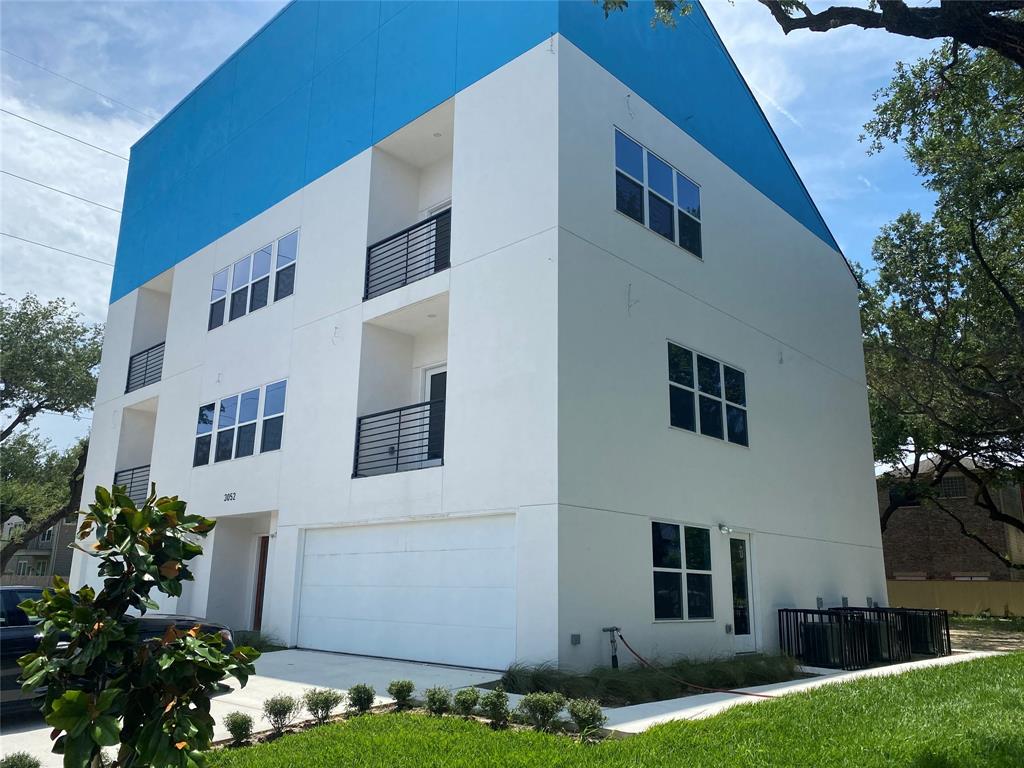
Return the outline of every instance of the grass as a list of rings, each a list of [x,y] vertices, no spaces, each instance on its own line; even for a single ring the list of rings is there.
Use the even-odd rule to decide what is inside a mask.
[[[894,677],[865,679],[734,708],[705,720],[668,723],[631,738],[607,740],[597,745],[581,744],[570,738],[527,731],[494,731],[477,721],[404,714],[362,716],[285,737],[271,743],[245,749],[219,751],[210,755],[211,768],[357,768],[571,768],[760,768],[764,766],[827,766],[831,768],[1019,768],[1024,762],[1024,654],[1013,654],[916,671]]]
[[[792,658],[779,655],[751,655],[718,660],[700,661],[681,659],[661,666],[670,675],[636,665],[618,669],[599,667],[586,674],[578,674],[559,670],[551,665],[515,665],[509,668],[502,677],[501,683],[507,692],[524,694],[539,691],[561,693],[570,698],[598,699],[604,706],[621,706],[674,698],[703,692],[682,684],[678,680],[709,688],[723,688],[730,689],[797,679],[796,663]]]
[[[265,635],[257,631],[240,630],[233,633],[234,644],[239,647],[246,646],[254,648],[262,653],[274,652],[286,649],[286,646],[282,644],[271,636]]]
[[[982,631],[1011,632],[1024,632],[1024,617],[1013,617],[1007,618],[992,616],[950,616],[949,620],[951,629],[958,629]]]

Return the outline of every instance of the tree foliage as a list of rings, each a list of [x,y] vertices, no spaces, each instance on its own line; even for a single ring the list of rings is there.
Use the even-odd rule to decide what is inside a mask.
[[[84,323],[79,313],[62,298],[44,304],[31,294],[19,300],[3,299],[0,304],[0,409],[10,420],[0,433],[0,441],[6,440],[20,427],[42,412],[78,415],[81,410],[91,405],[95,395],[97,366],[100,359],[102,330],[100,326]]]
[[[953,467],[980,485],[974,502],[993,519],[1024,531],[1024,522],[1002,512],[993,500],[991,490],[1002,482],[1024,482],[1024,85],[1024,70],[991,50],[966,51],[952,41],[913,65],[899,64],[891,84],[878,94],[874,118],[865,126],[874,152],[889,143],[900,144],[937,201],[930,219],[908,211],[882,230],[872,250],[879,269],[874,283],[865,282],[862,301],[866,364],[871,396],[876,459],[902,464],[901,482],[912,484],[917,495],[931,496],[936,509],[960,522],[961,530],[1010,566],[1023,568],[995,545],[976,535],[931,492]],[[897,508],[893,505],[883,513],[883,528]]]
[[[141,639],[139,622],[128,613],[132,608],[143,614],[159,606],[152,598],[153,591],[172,597],[180,596],[183,582],[194,579],[188,563],[203,552],[198,542],[213,529],[215,521],[186,512],[186,503],[175,497],[156,497],[155,489],[141,507],[136,506],[119,485],[108,491],[100,486],[77,535],[80,541],[95,536],[91,546],[79,548],[99,561],[98,572],[104,583],[98,592],[86,585],[75,592],[61,579],[39,599],[20,604],[27,614],[40,617],[41,642],[37,650],[19,659],[25,691],[46,687],[42,710],[46,722],[53,727],[54,751],[64,754],[64,768],[86,768],[96,764],[103,748],[120,745],[113,767],[198,766],[213,737],[214,721],[210,714],[210,699],[222,679],[232,675],[244,686],[259,652],[247,647],[227,651],[220,635],[201,633],[199,626],[184,631],[171,626],[161,638]]]

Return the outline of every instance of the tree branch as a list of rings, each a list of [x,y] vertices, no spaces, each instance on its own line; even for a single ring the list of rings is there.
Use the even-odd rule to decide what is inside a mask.
[[[0,434],[0,442],[6,439],[15,429],[35,416],[44,410],[47,405],[45,401],[38,404],[22,408],[8,426],[4,428]]]
[[[977,223],[971,219],[969,223],[971,247],[983,270],[1007,303],[1014,317],[1021,340],[1024,342],[1024,309],[995,273],[984,256],[977,235]]]
[[[954,0],[942,0],[938,6],[909,6],[902,0],[878,0],[878,11],[848,6],[833,6],[814,14],[804,3],[791,0],[759,0],[770,12],[785,34],[800,29],[823,32],[845,26],[855,26],[867,29],[884,29],[890,33],[923,39],[951,38],[971,47],[989,48],[1024,68],[1024,23],[1003,14],[1024,8],[1024,0],[1013,0],[961,2]],[[790,15],[798,10],[800,15]]]

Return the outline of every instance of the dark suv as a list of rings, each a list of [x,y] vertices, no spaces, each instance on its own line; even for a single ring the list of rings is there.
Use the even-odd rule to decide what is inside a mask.
[[[35,649],[39,643],[36,628],[37,618],[27,615],[17,606],[25,600],[41,597],[42,589],[37,587],[5,586],[0,588],[0,668],[0,709],[6,714],[16,709],[31,707],[35,694],[23,692],[18,681],[21,671],[16,660]],[[169,626],[175,626],[181,629],[190,629],[198,624],[204,633],[219,633],[224,639],[228,650],[234,647],[230,630],[225,626],[193,617],[177,615],[151,615],[137,618],[140,628],[139,637],[144,640],[163,635]]]

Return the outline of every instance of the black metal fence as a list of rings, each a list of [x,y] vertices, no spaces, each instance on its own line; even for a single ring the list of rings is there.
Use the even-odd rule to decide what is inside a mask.
[[[368,247],[364,287],[364,300],[378,296],[448,268],[450,264],[451,209],[448,209]]]
[[[165,342],[161,342],[130,357],[129,362],[126,389],[126,393],[136,390],[160,380],[164,355]]]
[[[445,400],[440,399],[366,415],[357,419],[353,477],[362,477],[418,469],[442,464],[444,451]]]
[[[125,487],[127,494],[137,506],[146,500],[149,494],[149,485],[150,465],[144,465],[115,472],[113,484]]]
[[[891,608],[874,606],[821,609],[779,609],[779,633],[781,650],[807,665],[851,670],[864,668],[870,664],[889,664],[910,661],[913,655],[949,656],[951,649],[947,612],[942,610]]]

